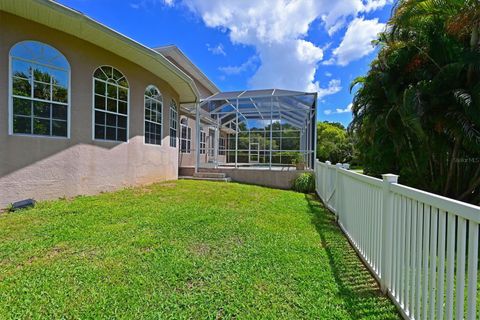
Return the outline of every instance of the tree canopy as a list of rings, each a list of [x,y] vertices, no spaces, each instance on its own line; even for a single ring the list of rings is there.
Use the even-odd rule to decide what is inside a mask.
[[[367,74],[355,80],[351,86],[359,86],[353,101],[353,120],[349,129],[357,135],[359,148],[365,172],[372,175],[391,172],[400,174],[400,181],[406,184],[476,204],[480,203],[480,48],[479,40],[480,22],[480,2],[476,0],[400,0],[396,5],[386,31],[381,34],[377,43],[379,51]]]
[[[317,125],[317,158],[321,161],[330,161],[334,163],[342,162],[340,163],[349,162],[352,158],[352,154],[353,150],[351,141],[345,127],[341,123],[319,122]]]

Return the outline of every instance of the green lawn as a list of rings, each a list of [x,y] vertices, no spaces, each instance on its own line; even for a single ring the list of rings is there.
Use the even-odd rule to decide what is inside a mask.
[[[328,319],[399,319],[395,308],[388,299],[381,295],[373,279],[359,260],[329,213],[313,198],[299,193],[239,184],[192,181],[177,181],[88,197],[39,203],[35,209],[0,215],[0,319],[20,318],[145,319],[244,319],[305,318]]]

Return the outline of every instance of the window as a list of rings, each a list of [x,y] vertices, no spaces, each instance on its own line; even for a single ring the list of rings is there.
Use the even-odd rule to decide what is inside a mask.
[[[172,100],[170,104],[170,111],[169,115],[170,119],[170,146],[172,147],[176,147],[177,130],[178,124],[178,119],[177,107],[175,101]]]
[[[205,154],[206,152],[206,133],[202,130],[200,133],[200,154]]]
[[[225,155],[226,153],[226,139],[224,137],[220,137],[219,140],[219,155]]]
[[[129,86],[127,80],[123,74],[115,68],[108,66],[102,66],[97,69],[94,74],[94,139],[102,140],[126,142],[128,133]]]
[[[210,157],[214,157],[215,155],[215,130],[211,129],[209,129],[209,139],[208,152],[208,156]]]
[[[188,127],[188,120],[184,117],[181,121],[180,125],[181,129],[180,144],[180,152],[185,153],[190,153],[191,151],[191,137],[192,131],[190,127]]]
[[[150,144],[161,145],[162,137],[162,118],[163,100],[160,91],[156,87],[151,85],[147,87],[144,98],[145,118],[145,143]]]
[[[64,137],[69,137],[69,115],[70,111],[69,90],[70,67],[66,58],[56,49],[48,45],[34,41],[25,41],[17,44],[11,49],[10,58],[11,85],[10,90],[10,119],[9,134],[37,135],[41,136]]]

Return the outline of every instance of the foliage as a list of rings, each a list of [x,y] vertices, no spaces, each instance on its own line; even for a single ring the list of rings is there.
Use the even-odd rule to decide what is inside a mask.
[[[305,193],[313,193],[315,190],[315,177],[313,173],[305,173],[307,172],[300,174],[294,181],[293,185],[293,189],[298,192]]]
[[[317,158],[321,161],[329,161],[333,163],[344,163],[351,162],[353,155],[353,148],[352,139],[343,125],[339,123],[319,122],[317,125]]]
[[[237,158],[238,162],[249,162],[249,152],[250,148],[256,149],[250,144],[258,142],[259,154],[259,163],[267,163],[270,161],[269,156],[270,147],[273,150],[272,155],[272,163],[291,164],[294,150],[300,150],[300,133],[299,129],[287,123],[274,122],[273,125],[268,124],[264,126],[248,127],[246,122],[240,122],[239,127],[240,131],[238,135],[238,151]],[[229,155],[229,161],[235,162],[235,153],[231,152]],[[270,139],[270,127],[272,127],[272,139]],[[236,143],[233,138],[230,143]]]
[[[366,174],[377,175],[388,172],[398,173],[402,183],[457,199],[478,204],[480,200],[480,56],[479,34],[480,3],[476,0],[401,0],[397,4],[385,32],[381,34],[377,42],[379,52],[367,75],[356,79],[351,86],[359,85],[352,108],[354,118],[349,128],[358,138],[357,145]]]
[[[9,319],[278,319],[400,319],[393,304],[380,293],[374,279],[362,264],[334,221],[334,217],[309,196],[294,192],[233,183],[228,184],[200,181],[175,181],[95,196],[39,203],[35,209],[0,215],[0,319]]]
[[[304,155],[300,152],[289,152],[288,151],[287,156],[291,158],[291,164],[295,165],[300,164],[304,164],[305,162]]]

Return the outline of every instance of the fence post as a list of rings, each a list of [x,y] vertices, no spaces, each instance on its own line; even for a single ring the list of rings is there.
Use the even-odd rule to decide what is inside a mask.
[[[393,195],[390,190],[391,183],[398,183],[398,175],[390,174],[382,174],[383,182],[383,195],[382,218],[382,239],[381,264],[380,283],[382,292],[386,293],[391,284],[392,253],[393,242],[391,237],[393,232]]]

